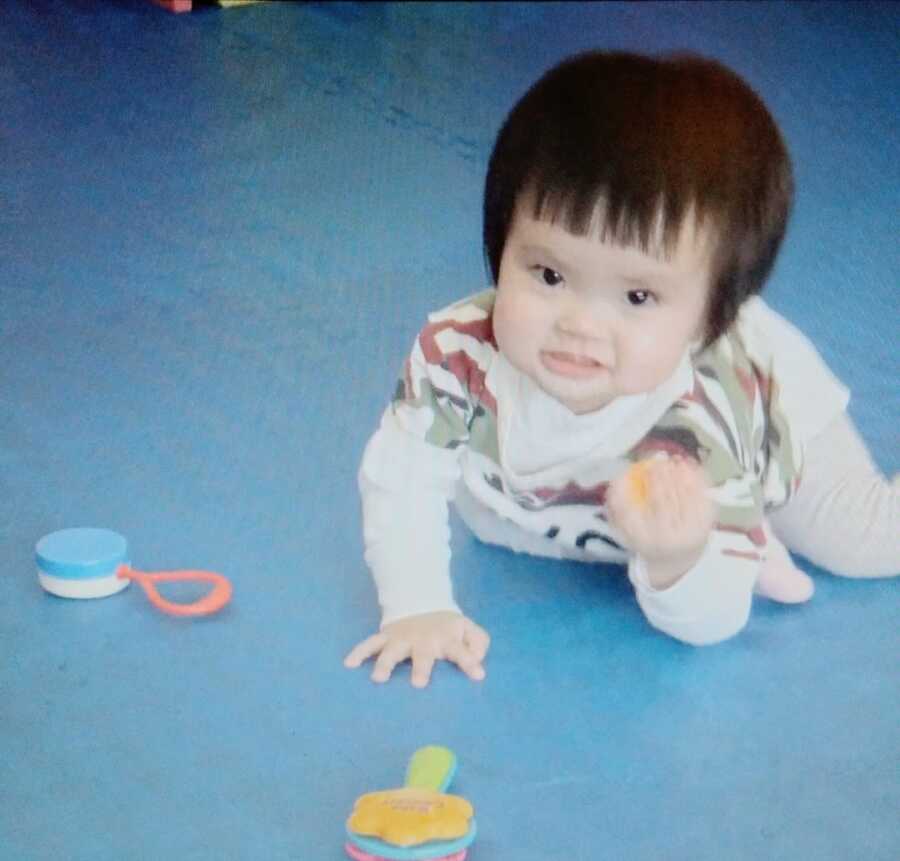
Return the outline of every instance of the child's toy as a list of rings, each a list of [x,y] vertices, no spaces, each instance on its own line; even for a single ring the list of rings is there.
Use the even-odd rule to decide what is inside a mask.
[[[409,763],[404,788],[366,794],[358,799],[346,825],[347,833],[346,852],[357,861],[463,861],[476,834],[476,825],[473,806],[462,797],[443,794],[455,775],[457,765],[455,755],[445,747],[427,746],[416,751]]]
[[[174,13],[190,12],[192,8],[192,0],[151,0],[158,5],[163,7]]]
[[[194,616],[211,614],[219,610],[230,600],[232,589],[230,582],[223,576],[214,572],[192,570],[146,573],[132,569],[128,561],[128,547],[125,538],[107,529],[75,528],[58,531],[45,536],[36,545],[36,556],[39,581],[45,590],[55,595],[70,598],[97,598],[115,594],[128,586],[131,580],[135,580],[141,585],[150,601],[161,611],[178,616]],[[183,604],[168,601],[162,598],[153,583],[167,581],[199,581],[210,581],[215,585],[208,594],[193,603]]]
[[[157,4],[175,13],[192,11],[195,7],[210,6],[217,6],[225,8],[255,4],[265,0],[151,0]]]

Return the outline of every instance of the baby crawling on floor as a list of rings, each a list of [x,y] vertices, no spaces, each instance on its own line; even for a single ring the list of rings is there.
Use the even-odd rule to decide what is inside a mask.
[[[889,576],[900,571],[900,486],[879,474],[845,411],[849,395],[805,337],[758,298],[785,234],[793,193],[791,164],[782,136],[765,105],[743,80],[716,61],[690,55],[656,57],[591,51],[559,63],[526,92],[503,123],[490,159],[484,193],[484,244],[494,286],[432,314],[416,339],[396,393],[366,449],[360,471],[366,557],[382,609],[381,630],[352,649],[345,662],[351,668],[375,657],[373,680],[386,681],[400,661],[412,660],[412,684],[425,686],[438,659],[454,662],[473,679],[483,679],[489,634],[463,613],[454,598],[450,573],[448,506],[451,502],[477,538],[525,553],[582,561],[624,563],[640,608],[652,626],[688,644],[711,644],[736,635],[748,621],[754,592],[785,603],[811,598],[813,581],[792,562],[787,547],[836,573],[856,577]]]

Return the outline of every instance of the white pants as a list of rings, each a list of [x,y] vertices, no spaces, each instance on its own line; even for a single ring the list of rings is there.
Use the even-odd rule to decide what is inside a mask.
[[[785,507],[769,512],[769,520],[775,533],[787,547],[834,574],[850,577],[887,577],[900,573],[900,473],[888,481],[873,462],[865,445],[847,414],[842,413],[822,431],[812,438],[806,446],[802,484],[795,496]]]

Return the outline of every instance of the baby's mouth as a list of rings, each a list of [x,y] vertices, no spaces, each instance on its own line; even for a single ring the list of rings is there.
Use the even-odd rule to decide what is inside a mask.
[[[542,363],[546,369],[557,375],[576,378],[586,378],[595,376],[607,369],[604,365],[591,357],[560,351],[542,351],[540,355]]]

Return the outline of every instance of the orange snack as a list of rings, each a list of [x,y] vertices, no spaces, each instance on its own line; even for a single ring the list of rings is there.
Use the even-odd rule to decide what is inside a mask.
[[[649,497],[649,476],[650,461],[644,460],[631,465],[626,473],[626,477],[629,495],[630,499],[639,507],[644,508],[648,507]]]

